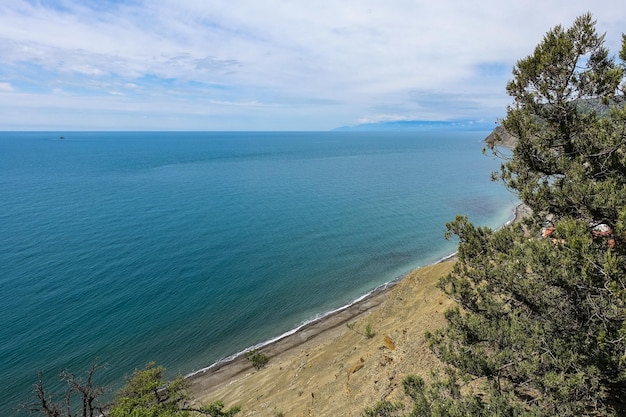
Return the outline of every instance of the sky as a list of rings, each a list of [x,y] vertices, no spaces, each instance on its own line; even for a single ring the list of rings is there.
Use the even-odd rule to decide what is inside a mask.
[[[626,8],[621,0],[483,0],[475,2],[464,0],[17,0],[0,0],[0,130],[323,130],[366,123],[409,120],[494,122],[504,116],[509,99],[504,90],[516,61],[530,54],[548,30],[557,24],[568,26],[581,14],[591,11],[611,53],[618,55],[622,32],[626,32]]]

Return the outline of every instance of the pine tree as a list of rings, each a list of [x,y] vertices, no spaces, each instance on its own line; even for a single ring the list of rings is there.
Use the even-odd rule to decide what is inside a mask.
[[[604,45],[604,36],[598,35],[591,15],[587,14],[578,18],[570,28],[555,27],[547,33],[532,55],[517,62],[507,89],[513,100],[501,125],[518,139],[512,153],[496,176],[534,211],[524,225],[518,224],[496,231],[475,226],[462,216],[447,225],[450,236],[456,235],[460,242],[457,262],[452,273],[441,280],[440,287],[459,304],[446,313],[448,328],[428,336],[433,350],[446,362],[483,385],[471,402],[465,396],[456,403],[468,415],[541,415],[550,416],[619,415],[624,412],[626,393],[626,107],[624,103],[624,66],[615,62]],[[436,415],[422,412],[436,409],[442,401],[433,400],[416,405],[413,415]],[[620,59],[626,61],[626,36],[624,36]]]
[[[168,382],[163,379],[165,369],[151,361],[143,370],[136,370],[127,380],[126,384],[117,394],[110,411],[106,416],[113,417],[190,417],[196,415],[202,415],[212,417],[230,417],[239,412],[240,408],[236,407],[224,410],[224,405],[220,400],[198,408],[192,404],[188,392],[189,381],[181,376]]]

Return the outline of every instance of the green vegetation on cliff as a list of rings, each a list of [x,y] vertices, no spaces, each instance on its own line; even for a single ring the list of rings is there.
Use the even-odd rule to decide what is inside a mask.
[[[597,34],[591,15],[580,16],[569,29],[558,26],[549,31],[531,55],[517,62],[507,89],[513,100],[501,125],[517,139],[512,157],[504,162],[497,177],[534,211],[532,216],[522,223],[496,231],[475,226],[462,216],[447,225],[450,234],[459,237],[459,259],[452,273],[440,282],[442,288],[459,306],[445,313],[449,327],[428,336],[433,350],[466,378],[448,377],[428,388],[413,389],[414,416],[481,415],[575,416],[586,415],[620,415],[626,395],[626,107],[624,103],[624,65],[616,63],[604,46],[604,37]],[[604,106],[579,106],[584,100],[599,102]],[[619,58],[626,61],[626,36]],[[474,381],[466,391],[459,388],[469,380]]]

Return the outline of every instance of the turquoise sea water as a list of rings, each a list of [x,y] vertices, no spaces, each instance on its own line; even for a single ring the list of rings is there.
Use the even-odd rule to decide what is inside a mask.
[[[118,387],[125,375],[153,360],[167,367],[171,375],[193,372],[237,352],[287,332],[306,321],[347,304],[380,285],[454,252],[456,243],[443,240],[445,224],[457,214],[467,214],[474,223],[497,227],[511,219],[517,201],[503,186],[489,181],[489,174],[501,163],[481,154],[481,141],[489,132],[140,133],[64,133],[18,133],[0,132],[0,405],[0,415],[8,415],[16,404],[28,398],[38,370],[53,379],[60,370],[84,371],[95,358],[110,365],[100,381]]]

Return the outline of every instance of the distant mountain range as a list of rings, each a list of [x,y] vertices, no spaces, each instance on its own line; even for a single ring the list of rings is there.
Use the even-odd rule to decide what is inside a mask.
[[[344,126],[334,129],[334,131],[367,131],[390,130],[413,130],[418,131],[451,130],[469,130],[490,131],[494,129],[494,121],[481,121],[467,120],[445,121],[432,121],[413,120],[409,121],[392,121],[360,124],[352,126]]]

